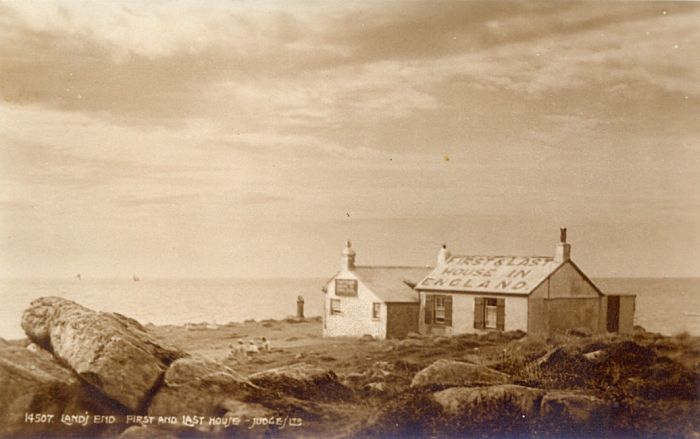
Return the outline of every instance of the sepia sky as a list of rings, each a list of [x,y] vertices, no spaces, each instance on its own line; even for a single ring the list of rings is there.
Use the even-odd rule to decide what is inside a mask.
[[[561,226],[568,226],[573,258],[590,276],[700,276],[700,4],[663,2],[304,2],[284,1],[77,2],[0,1],[0,276],[132,276],[332,276],[345,239],[353,240],[359,264],[431,265],[442,242],[457,254],[552,255]]]

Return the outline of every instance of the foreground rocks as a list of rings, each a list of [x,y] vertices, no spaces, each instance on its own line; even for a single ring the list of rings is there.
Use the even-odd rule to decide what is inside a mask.
[[[603,424],[609,417],[609,402],[598,397],[581,392],[562,390],[547,391],[540,389],[511,384],[483,387],[455,387],[433,393],[433,398],[440,406],[443,413],[449,416],[467,417],[473,421],[492,421],[509,417],[534,419],[540,417],[545,420],[565,423],[569,425],[583,425],[593,422]]]
[[[114,313],[96,312],[71,301],[56,297],[46,297],[33,301],[23,315],[22,326],[29,338],[52,353],[80,376],[85,381],[133,412],[142,408],[171,362],[186,355],[181,351],[161,345],[136,321]]]
[[[302,399],[342,400],[351,398],[353,394],[349,388],[342,384],[335,373],[330,370],[309,365],[305,363],[299,363],[288,366],[268,370],[253,374],[249,376],[251,382],[265,389],[278,391]]]
[[[674,358],[658,353],[658,337],[605,335],[592,337],[582,333],[562,340],[552,339],[527,338],[495,346],[488,355],[479,355],[479,364],[489,364],[492,368],[457,360],[441,359],[415,373],[408,389],[392,395],[359,436],[374,438],[397,437],[696,437],[700,431],[700,382],[697,361],[700,344],[698,338],[684,337],[664,338],[663,352],[675,354]],[[432,347],[430,352],[420,352],[420,356],[441,355],[466,359],[469,355],[463,351],[448,352]],[[673,358],[691,359],[683,364]],[[454,345],[460,338],[453,338],[449,344]]]
[[[232,411],[240,411],[241,406],[240,401],[244,399],[256,388],[249,380],[227,367],[217,362],[201,357],[194,356],[176,360],[170,366],[164,377],[163,383],[154,396],[148,408],[148,414],[154,416],[167,416],[184,413],[193,416],[233,416]]]
[[[440,359],[416,374],[411,384],[413,388],[430,386],[441,387],[468,386],[475,386],[493,384],[502,384],[507,382],[510,377],[506,374],[484,366],[451,360]]]
[[[550,391],[543,398],[541,404],[541,417],[547,418],[576,426],[582,426],[594,422],[604,425],[609,417],[609,402],[592,395],[586,394],[581,392],[563,391]]]
[[[700,377],[697,372],[689,370],[670,358],[657,355],[653,349],[629,340],[607,343],[595,342],[580,348],[571,346],[555,348],[533,362],[533,376],[523,378],[536,378],[531,383],[549,388],[578,389],[594,388],[613,389],[625,395],[653,400],[666,399],[678,399],[695,400],[700,394]]]
[[[306,363],[288,364],[298,353],[280,350],[239,363],[218,361],[164,346],[136,321],[120,315],[95,312],[64,299],[46,298],[35,301],[24,315],[23,326],[35,344],[0,342],[0,437],[120,437],[124,438],[193,437],[367,437],[635,437],[653,435],[659,437],[697,437],[700,415],[697,356],[700,344],[693,339],[657,338],[654,344],[639,338],[570,336],[564,341],[517,339],[509,334],[453,337],[413,337],[408,341],[422,344],[420,349],[390,341],[346,342],[358,351],[350,368],[343,358],[306,356]],[[27,413],[114,415],[120,420],[112,425],[75,426],[26,422]],[[658,352],[672,352],[681,344],[691,363],[682,363]],[[303,420],[303,428],[278,429],[270,422],[290,422],[292,418]],[[248,378],[225,364],[247,371]],[[250,422],[254,418],[258,420],[256,428],[249,430]],[[175,419],[162,424],[157,418]],[[233,330],[225,336],[240,337]]]
[[[28,347],[12,345],[0,340],[0,409],[0,437],[18,437],[56,435],[75,436],[76,430],[59,422],[62,414],[82,414],[88,411],[91,415],[120,413],[120,408],[105,398],[100,397],[88,386],[83,383],[69,370],[56,363],[50,353],[33,344]],[[80,430],[83,435],[92,436],[116,430],[103,425],[92,425],[88,428]],[[48,414],[53,416],[49,421]]]
[[[504,412],[515,413],[519,416],[532,417],[539,413],[539,405],[545,393],[544,390],[509,384],[484,387],[456,387],[437,392],[432,396],[440,405],[445,413],[452,416],[467,416],[472,419],[483,419],[489,417],[498,417],[503,416]]]
[[[0,341],[0,414],[0,437],[17,436],[64,436],[80,437],[115,436],[121,433],[123,437],[174,437],[186,434],[220,435],[233,423],[223,420],[259,418],[267,419],[276,413],[269,407],[292,409],[294,400],[281,398],[273,392],[266,392],[248,379],[219,362],[199,356],[193,356],[163,345],[146,331],[138,322],[118,314],[96,312],[64,299],[51,297],[35,300],[24,314],[22,324],[27,334],[34,342],[27,347]],[[292,367],[285,371],[274,371],[262,378],[271,376],[284,377],[287,385],[304,385],[304,392],[311,392],[314,385],[321,385],[321,390],[343,387],[331,371],[320,371],[306,367]],[[25,416],[35,413],[54,417],[35,423]],[[116,421],[102,425],[94,416],[106,414]],[[77,425],[70,425],[72,420],[60,418],[63,413],[76,418]],[[158,418],[175,419],[165,424],[155,423]],[[218,418],[221,422],[208,422]]]

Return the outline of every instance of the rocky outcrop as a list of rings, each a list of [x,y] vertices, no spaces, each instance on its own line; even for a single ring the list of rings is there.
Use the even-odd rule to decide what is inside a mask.
[[[532,363],[532,367],[531,374],[537,377],[540,381],[540,385],[550,388],[568,388],[583,387],[587,385],[593,377],[594,373],[594,363],[587,358],[575,349],[567,347],[556,347]]]
[[[57,364],[51,354],[33,344],[28,347],[0,342],[0,437],[43,437],[48,435],[63,436],[76,436],[76,434],[92,437],[109,431],[110,427],[91,423],[77,432],[75,428],[64,425],[60,420],[63,414],[83,414],[88,411],[91,416],[99,414],[113,414],[119,412],[119,408],[108,400],[98,397],[69,370]]]
[[[654,350],[647,346],[641,345],[633,341],[626,340],[610,344],[596,364],[596,378],[605,383],[622,389],[627,394],[651,400],[668,399],[677,399],[696,400],[700,391],[700,374],[665,356],[658,356]]]
[[[249,380],[227,367],[217,362],[203,357],[192,356],[185,358],[179,359],[172,363],[164,376],[163,383],[152,399],[148,409],[148,414],[152,416],[169,416],[173,414],[187,414],[191,416],[229,416],[231,411],[240,411],[240,401],[246,398],[256,388]],[[252,411],[261,412],[257,409]]]
[[[401,348],[417,347],[425,345],[424,344],[423,339],[417,338],[409,338],[402,340],[397,345]]]
[[[492,416],[502,416],[506,413],[527,417],[534,417],[538,415],[540,402],[544,394],[544,390],[509,384],[484,387],[455,387],[437,392],[433,395],[434,400],[442,407],[444,413],[454,416],[463,416],[467,415],[481,419]]]
[[[542,369],[555,371],[559,371],[560,369],[573,370],[590,369],[590,365],[585,357],[577,352],[573,352],[569,349],[562,347],[556,347],[535,361],[536,366]]]
[[[508,382],[509,375],[484,366],[457,361],[452,360],[440,359],[417,373],[412,380],[411,387],[424,387],[428,386],[443,387],[472,386],[478,386],[498,384],[504,384]]]
[[[600,424],[604,423],[608,417],[609,409],[608,402],[589,394],[571,391],[561,390],[563,391],[549,391],[542,399],[541,403],[540,414],[543,418],[571,425],[587,425],[594,422]]]
[[[369,382],[371,383],[366,384],[363,389],[367,392],[375,394],[385,394],[387,390],[387,384],[384,382]]]
[[[71,301],[56,297],[46,297],[34,300],[23,315],[22,326],[29,338],[52,353],[62,362],[67,365],[85,381],[130,410],[137,411],[143,407],[171,362],[186,355],[178,350],[164,346],[154,338],[136,321],[115,313],[96,312]]]
[[[616,389],[623,394],[651,400],[666,399],[682,399],[693,400],[697,398],[700,375],[674,360],[664,356],[660,356],[651,348],[630,340],[616,341],[606,341],[596,340],[578,349],[574,346],[562,346],[554,348],[545,355],[534,361],[531,375],[538,379],[537,384],[549,388],[585,388],[605,386]]]
[[[248,376],[251,382],[265,389],[277,391],[301,399],[314,399],[335,400],[350,399],[353,395],[352,391],[341,383],[333,371],[326,369],[309,365],[304,362],[259,372]]]
[[[539,418],[545,421],[561,423],[570,426],[581,426],[593,423],[603,423],[608,417],[610,411],[608,402],[595,396],[581,392],[564,390],[546,390],[510,384],[484,387],[456,387],[433,393],[433,399],[442,407],[443,413],[452,416],[467,416],[472,420],[487,421],[494,420],[498,417],[518,417],[534,419]]]
[[[587,360],[595,364],[599,364],[607,358],[607,352],[604,350],[598,350],[594,351],[583,354],[583,357]]]

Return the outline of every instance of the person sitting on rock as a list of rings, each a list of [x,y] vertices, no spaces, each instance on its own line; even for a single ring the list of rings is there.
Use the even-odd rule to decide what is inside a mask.
[[[247,350],[245,345],[242,339],[239,339],[235,347],[235,351],[236,357],[241,358],[245,358],[247,355]]]
[[[236,344],[229,344],[228,346],[230,350],[227,358],[229,359],[238,360],[245,359],[246,355],[246,348],[242,340],[239,339]]]
[[[250,354],[256,354],[260,352],[258,347],[254,342],[253,340],[250,340],[247,349],[247,353]]]
[[[270,344],[266,337],[263,336],[261,339],[261,349],[264,351],[269,352],[271,349]]]

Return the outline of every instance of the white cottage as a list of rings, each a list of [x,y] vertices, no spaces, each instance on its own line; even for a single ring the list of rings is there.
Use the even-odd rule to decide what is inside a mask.
[[[453,335],[467,333],[520,330],[530,333],[546,333],[559,332],[574,328],[585,328],[593,332],[632,332],[635,296],[605,296],[601,291],[570,258],[571,246],[566,240],[566,229],[561,229],[560,243],[556,246],[555,256],[451,256],[444,245],[438,255],[438,266],[415,286],[420,296],[419,333]]]
[[[364,266],[355,266],[355,252],[348,241],[341,254],[341,264],[340,271],[334,275],[322,289],[325,294],[323,326],[324,337],[349,336],[359,337],[365,335],[380,339],[389,338],[403,338],[410,332],[418,332],[419,296],[414,287],[431,269],[427,267]]]

